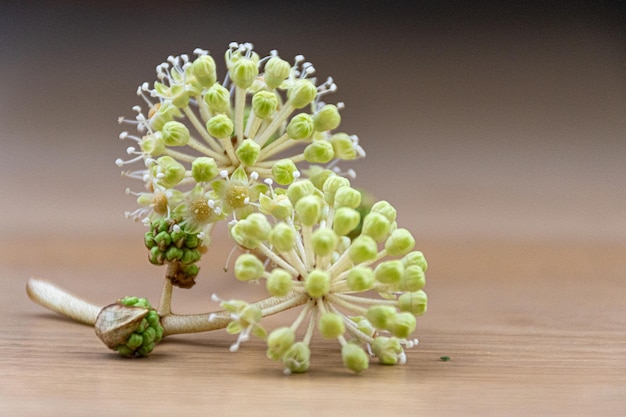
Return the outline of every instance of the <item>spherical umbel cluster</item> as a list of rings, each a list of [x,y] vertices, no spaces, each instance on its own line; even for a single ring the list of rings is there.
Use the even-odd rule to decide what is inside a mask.
[[[410,337],[416,326],[416,317],[426,312],[427,298],[422,289],[425,283],[426,260],[421,252],[413,250],[415,242],[410,232],[397,226],[395,208],[385,201],[376,202],[363,218],[357,209],[361,202],[361,194],[350,186],[350,180],[331,174],[316,184],[310,180],[296,180],[282,194],[272,188],[261,206],[261,212],[252,214],[246,218],[230,222],[231,237],[247,252],[238,256],[233,267],[236,278],[242,281],[264,281],[268,294],[291,306],[302,305],[302,310],[292,325],[272,330],[267,339],[267,357],[282,362],[287,373],[307,371],[310,361],[310,341],[316,330],[322,337],[339,340],[344,366],[357,373],[368,368],[370,351],[383,364],[404,363],[405,357],[404,348],[413,346],[418,342]],[[351,239],[347,236],[361,223],[363,228],[357,238]],[[377,292],[381,298],[373,299],[363,294],[370,291]],[[297,331],[304,327],[304,337],[298,342]],[[261,312],[262,317],[272,313],[273,308]],[[273,208],[279,203],[281,208],[275,216]]]

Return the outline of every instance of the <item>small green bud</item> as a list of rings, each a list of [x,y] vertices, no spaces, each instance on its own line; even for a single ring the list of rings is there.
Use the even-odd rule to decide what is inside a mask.
[[[249,254],[241,254],[237,259],[234,267],[234,271],[236,278],[242,281],[247,281],[256,280],[262,277],[265,271],[263,264],[255,255]]]
[[[369,308],[367,312],[366,316],[370,323],[375,327],[382,330],[391,330],[395,320],[395,317],[397,313],[395,308],[391,306],[383,305],[376,305]]]
[[[336,192],[334,198],[334,208],[343,207],[349,207],[355,209],[361,204],[361,193],[357,190],[351,187],[348,186],[344,187],[340,187]]]
[[[288,91],[288,97],[289,101],[294,108],[299,109],[311,103],[315,98],[317,94],[317,90],[315,86],[312,82],[307,79],[300,79],[295,81],[291,87]]]
[[[388,237],[391,226],[391,223],[386,217],[379,213],[375,212],[369,212],[364,218],[362,230],[362,233],[371,237],[376,241],[379,242]]]
[[[268,239],[272,228],[266,216],[260,213],[252,213],[247,217],[239,222],[242,232],[247,234],[250,238],[261,241],[264,241]]]
[[[210,181],[218,175],[219,169],[216,162],[213,158],[209,157],[198,157],[192,162],[191,171],[192,176],[197,183]]]
[[[395,320],[391,330],[393,335],[401,339],[405,339],[415,330],[416,326],[416,319],[414,315],[408,312],[400,312],[395,316]]]
[[[273,89],[277,88],[289,75],[291,68],[290,64],[277,56],[276,56],[269,59],[265,65],[264,72],[264,79],[268,88]]]
[[[165,145],[162,138],[156,135],[149,135],[151,136],[146,136],[141,140],[140,145],[142,151],[152,157],[156,157],[163,154],[165,150]]]
[[[358,155],[356,149],[352,140],[348,134],[342,133],[338,133],[331,136],[329,140],[333,147],[334,152],[336,157],[345,160],[351,160],[356,159]]]
[[[377,281],[384,284],[392,284],[390,285],[398,284],[401,280],[404,274],[404,266],[400,260],[391,260],[389,261],[382,262],[374,269],[374,274]]]
[[[334,158],[334,153],[332,145],[328,141],[322,140],[318,140],[309,144],[304,150],[304,157],[307,162],[314,163],[327,163]]]
[[[370,236],[364,235],[360,235],[354,239],[349,249],[349,255],[351,259],[354,264],[359,264],[366,261],[373,260],[376,256],[378,252],[378,248],[376,242]]]
[[[245,248],[250,249],[256,249],[260,245],[260,241],[252,237],[248,234],[244,224],[240,221],[231,227],[230,230],[231,237],[235,240],[236,243]]]
[[[313,250],[315,254],[322,257],[331,255],[334,251],[337,246],[338,242],[338,237],[336,233],[332,230],[327,228],[319,228],[312,234],[311,238]]]
[[[419,290],[419,291],[407,293],[402,294],[398,299],[398,308],[403,312],[408,312],[416,316],[424,314],[427,310],[427,294],[423,291]]]
[[[371,268],[367,267],[353,267],[349,272],[346,278],[347,284],[351,291],[356,291],[360,292],[369,290],[374,287],[375,281],[374,274]]]
[[[216,67],[215,62],[210,55],[202,55],[195,59],[192,64],[190,68],[190,73],[194,75],[199,85],[206,88],[212,86],[216,81]]]
[[[369,358],[366,352],[359,346],[353,343],[346,343],[342,348],[342,359],[344,366],[355,373],[359,373],[367,369],[369,365]]]
[[[288,187],[287,191],[287,195],[292,204],[295,205],[301,198],[306,196],[313,195],[315,191],[315,188],[312,182],[308,180],[302,180],[293,183]]]
[[[315,130],[321,132],[332,130],[338,127],[340,123],[341,119],[338,109],[335,105],[331,104],[327,104],[322,107],[314,116]]]
[[[190,248],[188,249],[193,249],[197,248],[200,244],[202,240],[199,239],[197,234],[186,234],[184,243],[185,247]]]
[[[336,338],[342,335],[345,331],[345,325],[342,317],[338,314],[331,312],[324,312],[320,317],[318,323],[318,329],[321,335],[325,338],[329,339]]]
[[[154,240],[154,233],[151,231],[144,233],[144,240],[145,246],[149,249],[154,248],[152,247],[156,246],[156,242]]]
[[[234,129],[234,123],[229,117],[224,114],[217,114],[210,119],[207,123],[206,126],[209,133],[212,136],[219,139],[230,138],[231,135]]]
[[[325,200],[327,201],[329,205],[334,206],[335,204],[335,195],[338,190],[343,187],[350,186],[350,181],[346,178],[335,175],[333,175],[325,179],[327,180],[323,183],[322,192],[323,190]]]
[[[293,211],[293,207],[290,201],[287,196],[283,194],[279,194],[273,197],[269,197],[262,193],[259,197],[259,203],[261,207],[261,211],[271,215],[277,219],[282,220],[291,217]]]
[[[305,279],[304,283],[304,287],[310,297],[315,298],[319,298],[329,293],[330,287],[330,276],[327,271],[317,270],[310,271]]]
[[[271,116],[276,110],[278,106],[278,98],[275,93],[267,91],[262,91],[256,92],[252,98],[252,108],[254,112],[255,116],[261,119],[265,119]]]
[[[172,188],[178,184],[184,178],[186,170],[184,166],[171,157],[167,156],[162,156],[157,159],[157,163],[153,168],[155,176],[158,178],[158,183],[164,187],[168,188]]]
[[[281,185],[288,185],[292,183],[297,177],[296,177],[299,173],[295,164],[291,159],[282,159],[273,164],[272,169],[272,176],[277,183]]]
[[[310,363],[310,348],[303,342],[296,342],[285,352],[282,358],[283,363],[286,368],[286,372],[291,373],[300,373],[305,372],[309,369]]]
[[[274,360],[280,360],[283,356],[293,345],[295,341],[295,332],[288,327],[281,327],[272,331],[267,338],[267,358]]]
[[[395,337],[388,337],[380,336],[375,338],[371,346],[373,352],[382,364],[389,365],[396,365],[398,362],[403,363],[405,360],[405,354],[399,340]]]
[[[180,262],[185,265],[191,264],[198,261],[201,257],[201,254],[199,250],[195,249],[183,248],[182,251],[183,252],[181,257],[180,258]]]
[[[402,229],[395,229],[385,243],[385,248],[388,254],[392,256],[401,256],[406,254],[414,248],[415,242],[414,238],[408,230],[400,228]]]
[[[156,243],[160,250],[165,251],[167,248],[172,242],[170,234],[166,231],[162,231],[157,234],[154,238],[155,243]]]
[[[170,246],[167,250],[165,254],[165,258],[170,262],[181,258],[183,254],[183,250],[180,249],[174,246]]]
[[[316,188],[322,190],[323,185],[328,178],[332,176],[337,176],[332,170],[326,169],[316,165],[312,165],[308,169],[304,171],[308,179],[312,181]]]
[[[371,337],[373,337],[377,330],[373,327],[371,323],[365,317],[361,316],[357,316],[351,318],[353,322],[355,322],[358,330]]]
[[[261,148],[259,144],[252,139],[246,139],[236,148],[236,155],[241,163],[247,166],[253,166],[257,161],[260,155]]]
[[[214,83],[204,95],[204,100],[207,105],[209,109],[213,114],[224,113],[230,113],[230,91],[218,83]]]
[[[294,207],[297,214],[301,223],[306,226],[312,226],[318,222],[322,211],[322,203],[321,198],[315,195],[311,195],[300,198],[297,202]]]
[[[160,265],[164,264],[165,256],[158,246],[155,246],[150,249],[149,259],[150,263],[154,264],[155,265]]]
[[[184,85],[176,84],[170,87],[170,91],[171,101],[174,106],[180,109],[188,106],[189,102],[189,92],[186,90]]]
[[[413,266],[418,266],[425,272],[427,271],[428,265],[424,255],[421,251],[414,251],[405,255],[402,260],[406,267]]]
[[[287,133],[289,137],[296,140],[305,139],[309,138],[313,133],[314,124],[313,119],[309,114],[303,113],[299,113],[291,119],[287,126]]]
[[[360,213],[352,208],[345,207],[341,207],[336,210],[334,219],[333,224],[333,229],[338,235],[343,236],[348,234],[357,227],[360,221]]]
[[[251,86],[255,78],[258,74],[258,65],[254,60],[244,57],[239,58],[230,69],[230,76],[233,82],[237,87],[242,88],[247,88]]]
[[[291,274],[284,270],[279,268],[274,268],[267,279],[266,284],[266,288],[268,292],[271,296],[279,297],[283,297],[291,291],[293,282]]]
[[[286,223],[281,222],[276,224],[270,233],[269,240],[272,245],[274,249],[281,253],[289,252],[293,248],[295,244],[296,236],[294,229]]]
[[[371,212],[380,213],[388,219],[390,223],[394,222],[396,219],[396,210],[391,204],[386,201],[382,200],[377,202],[373,204],[370,210]]]
[[[166,122],[173,120],[174,117],[182,117],[181,111],[169,102],[164,102],[156,105],[153,109],[157,109],[154,113],[150,118],[150,127],[155,131],[160,131]]]
[[[425,274],[421,267],[415,265],[411,265],[404,268],[405,270],[403,277],[400,284],[400,289],[403,291],[407,291],[414,292],[422,289],[425,285]]]
[[[194,277],[198,275],[199,271],[199,267],[195,264],[193,263],[191,264],[185,265],[181,265],[181,271],[186,275],[190,277]]]

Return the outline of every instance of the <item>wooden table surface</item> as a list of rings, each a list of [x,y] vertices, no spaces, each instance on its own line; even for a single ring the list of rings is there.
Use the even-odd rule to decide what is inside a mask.
[[[144,262],[141,244],[97,239],[56,242],[46,238],[2,243],[0,247],[0,270],[3,289],[0,294],[0,416],[214,415],[219,416],[345,416],[355,412],[362,416],[422,415],[427,416],[620,416],[626,414],[626,326],[624,280],[626,273],[626,245],[606,242],[587,243],[448,240],[424,239],[418,244],[430,261],[427,286],[430,311],[419,319],[417,334],[421,343],[409,352],[405,366],[387,367],[374,362],[364,374],[355,375],[343,369],[336,344],[314,339],[311,369],[307,374],[284,376],[280,365],[265,358],[263,342],[252,340],[236,353],[227,351],[234,339],[223,331],[168,337],[147,360],[123,360],[106,349],[88,326],[73,323],[30,302],[23,289],[30,274],[41,276],[102,306],[130,293],[158,300],[162,271]],[[175,313],[203,312],[215,308],[209,297],[214,291],[226,298],[242,288],[253,297],[260,288],[230,281],[219,263],[229,248],[216,247],[203,265],[203,277],[193,290],[175,292],[173,301]],[[276,316],[274,323],[286,320]]]

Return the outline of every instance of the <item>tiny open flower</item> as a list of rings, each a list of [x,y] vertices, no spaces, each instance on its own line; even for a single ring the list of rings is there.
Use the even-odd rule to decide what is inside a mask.
[[[331,175],[317,188],[310,180],[299,180],[290,185],[286,193],[294,208],[290,216],[277,218],[267,211],[231,223],[231,236],[242,248],[255,251],[241,254],[235,262],[235,275],[242,281],[266,280],[267,291],[278,300],[269,307],[261,309],[261,317],[300,305],[304,307],[291,326],[274,330],[268,339],[268,357],[282,362],[287,373],[307,371],[311,354],[308,347],[316,330],[324,338],[336,339],[342,347],[343,364],[349,369],[357,373],[367,369],[369,361],[366,351],[372,352],[384,364],[405,363],[404,349],[415,345],[417,341],[409,338],[416,326],[416,316],[423,314],[426,308],[426,296],[423,290],[425,261],[421,252],[412,252],[415,241],[407,230],[395,228],[395,210],[388,202],[378,202],[376,210],[364,216],[364,232],[353,241],[345,236],[359,224],[360,214],[355,209],[358,199],[348,180]],[[382,298],[371,298],[363,293],[371,291],[378,292]],[[298,333],[305,333],[299,342]]]
[[[157,80],[152,84],[145,82],[136,91],[146,106],[134,106],[135,119],[120,118],[120,122],[135,125],[138,135],[123,131],[119,138],[136,143],[128,148],[129,160],[119,159],[115,162],[121,167],[137,163],[144,164],[137,169],[123,172],[127,176],[141,180],[158,201],[147,195],[141,199],[141,209],[128,214],[132,218],[151,221],[158,217],[167,217],[179,204],[181,199],[160,198],[167,189],[188,193],[200,186],[204,193],[217,192],[222,213],[243,217],[251,212],[247,198],[233,184],[239,177],[255,175],[261,180],[270,179],[280,185],[288,185],[301,176],[295,164],[305,162],[334,165],[337,160],[349,160],[365,155],[355,136],[330,132],[339,127],[343,103],[327,104],[323,100],[337,88],[331,77],[320,84],[314,76],[315,68],[298,55],[291,65],[274,51],[261,58],[250,43],[231,43],[225,54],[226,72],[223,83],[218,81],[218,66],[207,50],[196,49],[193,55],[171,56],[156,68]],[[230,182],[226,188],[213,182],[220,173]]]
[[[230,315],[230,321],[226,329],[229,334],[238,334],[237,341],[229,348],[233,352],[237,351],[242,343],[249,340],[250,336],[253,335],[265,339],[267,334],[264,328],[259,324],[262,317],[261,309],[244,301],[238,300],[232,300],[224,301],[214,294],[212,300],[220,303],[221,307]],[[213,320],[215,316],[209,316],[209,321]]]

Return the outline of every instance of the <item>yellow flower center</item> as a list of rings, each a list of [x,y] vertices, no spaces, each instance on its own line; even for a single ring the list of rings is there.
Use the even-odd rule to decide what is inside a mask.
[[[233,208],[240,208],[245,206],[245,201],[249,196],[249,191],[247,186],[241,183],[233,183],[231,182],[228,187],[226,195],[226,199],[229,206]]]
[[[193,218],[198,222],[202,223],[208,221],[208,220],[212,213],[212,209],[208,204],[207,200],[199,199],[195,199],[197,200],[192,201],[190,205],[190,213]]]
[[[168,211],[168,201],[166,195],[160,192],[159,193],[155,193],[151,201],[152,207],[153,205],[154,212],[160,215],[166,215]]]

